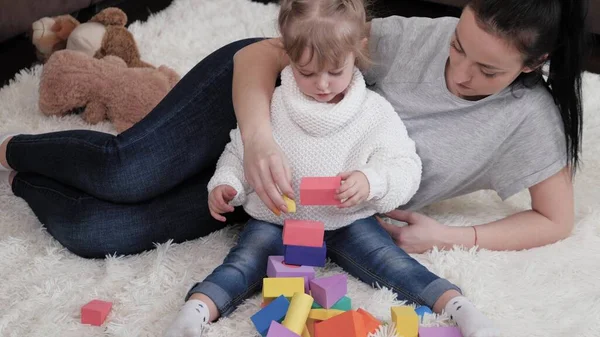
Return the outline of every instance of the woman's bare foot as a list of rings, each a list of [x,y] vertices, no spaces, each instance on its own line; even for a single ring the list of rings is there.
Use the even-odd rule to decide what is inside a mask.
[[[8,136],[8,137],[2,140],[0,140],[2,142],[0,145],[0,164],[4,170],[11,170],[10,166],[8,164],[6,156],[8,142],[12,139],[12,136]]]

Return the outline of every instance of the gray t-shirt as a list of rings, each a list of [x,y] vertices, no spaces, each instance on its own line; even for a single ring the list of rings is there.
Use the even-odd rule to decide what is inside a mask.
[[[376,65],[364,73],[369,87],[389,100],[404,122],[410,137],[414,140],[423,163],[423,174],[420,188],[411,201],[401,208],[417,209],[442,200],[484,189],[495,190],[503,200],[546,179],[561,170],[567,163],[564,133],[560,115],[551,95],[542,84],[530,89],[519,86],[509,87],[499,93],[477,101],[468,101],[455,96],[447,89],[444,76],[445,65],[448,57],[450,40],[459,19],[454,18],[407,18],[395,16],[373,20],[370,41],[370,53]]]

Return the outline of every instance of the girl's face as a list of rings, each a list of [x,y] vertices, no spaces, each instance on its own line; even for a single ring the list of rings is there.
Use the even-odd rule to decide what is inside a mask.
[[[343,94],[352,80],[354,68],[355,58],[353,53],[349,53],[341,67],[327,66],[323,70],[319,70],[318,63],[316,57],[311,57],[310,49],[306,49],[303,53],[298,63],[293,63],[292,66],[294,77],[301,92],[319,102],[326,102],[337,103],[343,98]]]
[[[478,98],[498,93],[508,86],[523,72],[532,72],[530,68],[524,67],[522,54],[506,40],[485,31],[477,24],[475,14],[471,8],[465,7],[450,44],[449,61],[446,67],[446,84],[448,88],[454,95],[464,98]]]

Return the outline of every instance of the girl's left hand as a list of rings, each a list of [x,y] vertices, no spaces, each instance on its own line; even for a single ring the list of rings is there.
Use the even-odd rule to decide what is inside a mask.
[[[357,205],[363,202],[368,198],[370,191],[370,187],[369,182],[365,174],[359,171],[353,171],[349,172],[345,172],[338,174],[342,179],[342,184],[337,193],[338,200],[345,200],[342,204],[337,207],[341,208],[345,208]]]

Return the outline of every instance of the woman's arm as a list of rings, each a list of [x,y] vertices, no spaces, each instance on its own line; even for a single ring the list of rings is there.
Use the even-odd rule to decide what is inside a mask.
[[[491,250],[520,250],[538,247],[553,243],[569,236],[574,226],[574,197],[570,171],[566,168],[553,176],[533,186],[529,189],[532,201],[532,206],[531,210],[520,212],[497,221],[476,226],[478,247]],[[458,227],[446,226],[427,216],[414,212],[398,210],[387,213],[391,218],[408,223],[408,226],[402,227],[391,225],[381,221],[382,225],[390,234],[401,248],[410,253],[422,253],[436,246],[441,249],[450,249],[455,245],[461,245],[468,248],[473,247],[475,242],[475,230],[471,227]]]
[[[270,118],[270,104],[276,81],[280,72],[289,62],[278,39],[259,41],[242,49],[234,57],[233,92],[233,103],[244,147],[244,172],[247,180],[267,207],[277,214],[282,211],[288,210],[279,190],[293,199],[294,195],[291,185],[291,173],[285,157],[273,139]]]
[[[498,221],[477,226],[478,247],[493,250],[520,250],[543,246],[567,238],[570,234],[574,226],[574,196],[570,170],[566,168],[553,176],[529,188],[532,201],[532,209],[514,214]],[[472,247],[474,242],[474,230],[469,227],[448,227],[450,234],[447,241],[442,244],[449,248],[454,244],[461,244],[467,247]]]
[[[233,103],[237,120],[244,142],[259,136],[271,135],[270,110],[270,104],[278,75],[289,62],[281,46],[279,39],[270,39],[254,43],[245,47],[236,53],[234,57],[233,92]]]

